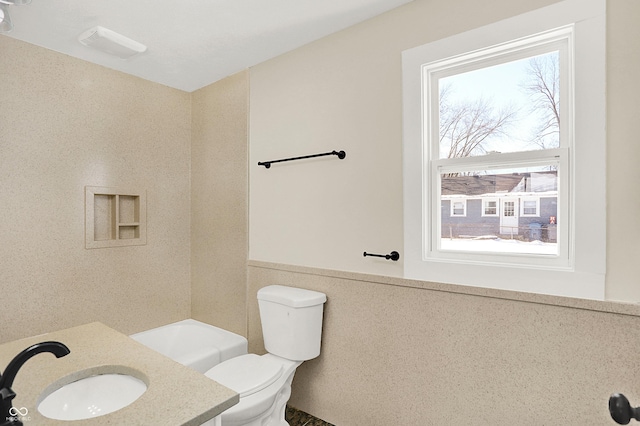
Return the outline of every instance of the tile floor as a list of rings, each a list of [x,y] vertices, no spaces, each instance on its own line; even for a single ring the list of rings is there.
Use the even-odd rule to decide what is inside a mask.
[[[335,426],[331,424],[308,414],[293,407],[287,406],[285,414],[285,419],[289,424],[291,426]]]

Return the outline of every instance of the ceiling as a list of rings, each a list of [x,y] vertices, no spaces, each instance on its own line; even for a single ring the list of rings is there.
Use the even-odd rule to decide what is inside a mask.
[[[174,88],[189,92],[196,90],[232,74],[404,4],[413,0],[184,0],[180,1],[158,0],[33,0],[29,5],[8,7],[15,28],[7,36]],[[99,25],[112,30],[147,46],[147,51],[125,60],[83,45],[78,40],[78,36],[86,30]]]

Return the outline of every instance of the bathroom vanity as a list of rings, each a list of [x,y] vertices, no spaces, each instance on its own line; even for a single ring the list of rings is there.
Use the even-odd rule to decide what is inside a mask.
[[[21,350],[43,341],[60,341],[70,349],[70,354],[57,358],[49,353],[42,353],[28,360],[21,368],[15,378],[12,388],[17,395],[13,401],[14,412],[21,417],[24,425],[62,425],[69,422],[62,420],[56,420],[43,416],[38,410],[39,403],[50,394],[63,386],[91,376],[106,374],[121,374],[135,377],[146,384],[146,391],[132,403],[112,413],[82,420],[82,425],[174,425],[197,426],[216,417],[225,410],[238,403],[239,397],[237,393],[219,384],[203,375],[160,354],[124,335],[97,322],[15,341],[0,345],[0,369],[4,368]]]

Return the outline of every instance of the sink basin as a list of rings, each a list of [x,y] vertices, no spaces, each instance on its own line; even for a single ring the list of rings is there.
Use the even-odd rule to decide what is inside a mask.
[[[147,386],[142,380],[127,374],[99,374],[83,378],[67,384],[47,395],[38,405],[38,411],[45,417],[58,420],[81,420],[105,415],[121,409],[134,402],[147,390]]]

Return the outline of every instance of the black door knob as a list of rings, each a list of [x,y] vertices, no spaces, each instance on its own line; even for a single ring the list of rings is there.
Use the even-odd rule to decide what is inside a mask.
[[[627,425],[631,419],[640,420],[640,409],[631,407],[631,406],[627,398],[622,394],[612,394],[609,400],[609,410],[612,418],[619,424]]]

